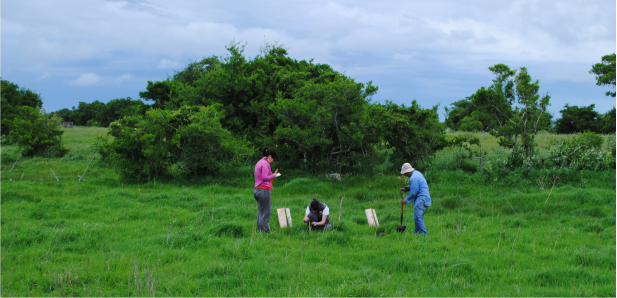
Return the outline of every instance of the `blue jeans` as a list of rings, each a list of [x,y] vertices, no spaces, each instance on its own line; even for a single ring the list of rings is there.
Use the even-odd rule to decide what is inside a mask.
[[[270,228],[269,223],[271,216],[271,191],[267,189],[254,189],[254,196],[257,203],[258,208],[257,221],[257,226],[259,230],[266,233],[270,233]]]
[[[428,207],[425,205],[424,200],[416,200],[414,204],[414,218],[415,226],[414,233],[428,235],[428,233],[426,227],[424,223],[424,214],[426,210]]]

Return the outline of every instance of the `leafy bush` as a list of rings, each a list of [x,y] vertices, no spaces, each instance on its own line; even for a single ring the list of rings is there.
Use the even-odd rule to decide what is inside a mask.
[[[23,156],[33,156],[60,157],[65,155],[69,150],[62,145],[61,135],[65,132],[60,129],[60,119],[54,116],[47,115],[37,107],[22,106],[17,108],[16,116],[13,121],[9,121],[11,129],[9,137],[12,141],[16,142],[22,151]]]
[[[592,132],[578,134],[567,140],[563,141],[553,141],[549,146],[549,155],[546,159],[548,166],[577,169],[601,170],[615,167],[615,158],[613,154],[602,150],[603,140],[602,136]]]
[[[9,136],[12,129],[11,124],[13,120],[19,117],[20,113],[19,109],[24,106],[34,108],[39,108],[42,106],[42,102],[40,98],[40,95],[28,89],[20,88],[18,85],[5,80],[1,80],[1,110],[1,135],[8,138],[12,142]]]
[[[410,107],[400,106],[388,101],[383,107],[383,111],[378,118],[371,118],[381,122],[379,132],[388,145],[394,148],[391,160],[395,168],[400,167],[404,162],[408,162],[420,170],[427,167],[430,163],[430,161],[437,151],[445,148],[448,144],[445,137],[445,124],[439,122],[437,111],[438,106],[428,109],[422,109],[414,99]]]
[[[379,134],[375,122],[372,118],[370,106],[366,99],[378,90],[369,83],[366,87],[342,75],[337,74],[332,81],[318,84],[310,82],[296,91],[292,98],[280,98],[269,108],[277,114],[281,122],[276,129],[275,134],[281,143],[286,143],[291,147],[310,169],[320,168],[324,169],[332,167],[339,171],[350,168],[363,161],[364,157],[372,153],[373,145],[379,143]]]
[[[250,152],[246,141],[236,139],[228,131],[221,127],[220,120],[224,115],[219,104],[207,107],[185,106],[176,111],[153,109],[147,112],[145,116],[139,116],[127,117],[110,124],[108,134],[115,138],[110,142],[105,138],[100,138],[96,146],[103,158],[112,163],[119,174],[124,177],[138,178],[170,174],[176,176],[194,174],[209,175],[217,173],[223,165],[237,160],[238,156]]]

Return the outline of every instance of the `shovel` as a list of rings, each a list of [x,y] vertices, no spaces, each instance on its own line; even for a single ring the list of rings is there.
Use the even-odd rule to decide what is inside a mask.
[[[401,232],[401,233],[405,231],[407,227],[402,225],[403,221],[403,211],[404,205],[402,200],[401,203],[401,225],[396,227],[397,232]]]

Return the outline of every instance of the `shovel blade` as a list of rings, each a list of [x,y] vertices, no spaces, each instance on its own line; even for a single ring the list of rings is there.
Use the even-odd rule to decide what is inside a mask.
[[[406,230],[406,226],[397,226],[397,229],[396,227],[397,232],[404,232]]]

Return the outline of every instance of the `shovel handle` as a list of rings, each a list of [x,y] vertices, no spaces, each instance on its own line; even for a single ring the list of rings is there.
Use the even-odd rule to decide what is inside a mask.
[[[403,211],[404,205],[402,200],[401,203],[401,225],[402,227],[403,219]]]

